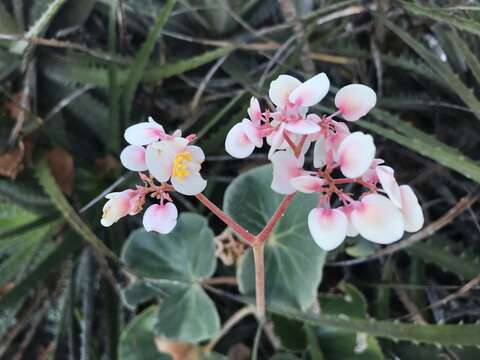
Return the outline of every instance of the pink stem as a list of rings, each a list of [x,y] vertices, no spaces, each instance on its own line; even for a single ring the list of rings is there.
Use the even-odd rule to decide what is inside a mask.
[[[199,194],[195,197],[201,202],[221,220],[235,232],[243,238],[250,243],[254,243],[255,237],[229,216],[219,208],[206,197],[202,194]]]
[[[256,237],[255,241],[258,242],[263,243],[267,238],[273,230],[278,221],[282,216],[292,201],[294,197],[295,193],[294,194],[286,195],[282,200],[279,206],[266,225],[260,233]]]

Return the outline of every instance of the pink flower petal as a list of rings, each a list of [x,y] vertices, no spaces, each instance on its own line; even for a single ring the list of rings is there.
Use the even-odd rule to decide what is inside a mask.
[[[203,151],[200,147],[192,145],[186,147],[186,151],[190,152],[191,153],[194,160],[198,163],[203,163],[205,159],[205,155]]]
[[[350,205],[343,207],[340,210],[344,213],[348,220],[348,222],[346,234],[348,237],[356,237],[359,233],[358,231],[353,224],[352,220],[351,219],[351,214],[354,210],[354,206]]]
[[[253,123],[256,124],[260,125],[261,123],[262,117],[262,113],[259,102],[255,97],[252,97],[250,101],[250,105],[248,109],[247,110],[249,116]]]
[[[295,177],[290,180],[290,184],[298,191],[305,193],[312,193],[321,191],[322,187],[325,183],[325,181],[315,176],[305,175],[300,175],[302,176]]]
[[[316,208],[311,210],[308,216],[308,226],[311,234],[316,244],[324,250],[329,251],[334,249],[340,245],[344,240],[346,236],[347,225],[348,221],[347,218],[343,212],[337,209],[330,209]]]
[[[161,234],[167,234],[171,232],[174,228],[177,222],[178,212],[176,207],[173,203],[169,202],[163,205],[155,204],[150,206],[145,212],[143,218],[143,225],[146,231],[155,231]]]
[[[335,99],[335,105],[341,112],[343,118],[349,121],[355,121],[364,116],[376,105],[376,94],[370,87],[359,84],[350,84],[340,89],[337,93]]]
[[[287,122],[285,125],[285,129],[293,133],[298,134],[312,134],[317,132],[321,129],[319,125],[318,125],[312,121],[305,119],[306,120],[301,119],[296,121],[291,122]]]
[[[238,123],[232,127],[228,133],[225,142],[225,148],[227,153],[233,157],[238,158],[245,158],[249,156],[254,151],[255,145],[248,136],[245,131],[245,125],[242,123]]]
[[[340,165],[342,173],[349,178],[354,178],[362,176],[369,168],[374,158],[375,152],[375,146],[372,137],[361,132],[354,132],[343,139],[338,148],[338,161]]]
[[[376,194],[369,194],[362,199],[360,204],[355,208],[351,214],[351,219],[354,226],[359,232],[362,237],[373,242],[381,244],[389,244],[398,240],[403,236],[405,226],[403,217],[401,211],[387,197]]]
[[[382,165],[376,167],[376,173],[378,177],[383,189],[395,205],[400,208],[402,207],[401,197],[400,192],[400,188],[394,176],[394,171],[391,167]]]
[[[289,103],[288,99],[292,91],[296,88],[302,84],[299,80],[291,76],[287,75],[280,75],[277,79],[271,82],[269,90],[269,96],[272,102],[278,107],[283,108]]]
[[[284,124],[282,123],[277,129],[272,132],[270,139],[270,149],[268,154],[268,158],[271,159],[276,150],[280,148],[286,142],[284,138]]]
[[[299,106],[311,106],[316,104],[322,100],[325,97],[329,90],[330,84],[329,80],[325,73],[321,73],[316,75],[299,86],[294,89],[291,93],[289,97],[289,101]]]
[[[424,223],[424,216],[420,205],[416,196],[413,191],[411,187],[407,185],[401,185],[400,189],[402,205],[402,209],[401,210],[404,218],[405,224],[405,230],[409,232],[415,232],[421,229]]]
[[[143,171],[147,170],[147,166],[145,160],[145,149],[143,146],[135,145],[130,145],[123,149],[120,155],[120,159],[123,166],[129,170],[134,171]]]
[[[247,119],[243,119],[242,121],[242,125],[245,133],[249,139],[255,146],[259,148],[263,146],[263,139],[258,129],[253,125],[252,121],[251,121]]]
[[[278,151],[272,155],[271,159],[273,166],[273,177],[271,187],[273,190],[281,194],[290,194],[295,192],[295,189],[289,181],[293,178],[302,175],[303,171],[302,167],[303,165],[303,160],[295,158],[295,156],[289,151]]]
[[[163,127],[153,121],[139,123],[131,126],[126,129],[124,136],[127,142],[133,145],[147,145],[159,140],[165,133]]]
[[[105,204],[103,208],[103,214],[101,220],[101,224],[106,227],[110,226],[117,222],[120,218],[127,216],[132,210],[136,203],[135,199],[138,199],[138,192],[134,190],[128,189],[121,192],[116,192],[105,195],[108,200]]]

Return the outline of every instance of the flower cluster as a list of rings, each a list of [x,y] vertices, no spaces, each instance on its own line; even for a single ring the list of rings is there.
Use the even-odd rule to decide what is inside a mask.
[[[106,196],[108,200],[103,209],[102,225],[108,227],[127,215],[134,215],[142,211],[147,195],[159,201],[148,207],[143,216],[143,225],[147,231],[154,231],[164,234],[171,232],[176,224],[178,212],[169,193],[173,190],[185,195],[196,195],[203,191],[206,186],[206,181],[200,175],[201,165],[205,159],[202,149],[190,144],[195,138],[195,134],[183,138],[180,129],[170,135],[166,133],[161,125],[149,118],[148,122],[139,123],[126,129],[125,138],[129,145],[120,153],[120,159],[123,166],[129,170],[138,172],[144,185],[118,192],[111,193]],[[141,172],[148,170],[150,177]]]
[[[351,132],[345,122],[333,119],[340,116],[348,122],[354,122],[367,114],[376,105],[376,94],[371,88],[360,84],[347,85],[338,91],[335,98],[336,113],[320,116],[308,112],[308,108],[320,102],[328,94],[330,83],[324,72],[302,83],[290,75],[281,75],[270,84],[269,97],[276,108],[262,111],[257,99],[252,98],[248,110],[249,119],[244,119],[229,131],[225,143],[226,151],[235,158],[244,158],[250,155],[256,147],[262,147],[265,139],[270,146],[268,157],[273,164],[272,190],[282,194],[298,192],[317,194],[319,198],[317,207],[311,210],[308,217],[308,226],[314,241],[324,250],[331,250],[339,246],[347,236],[360,236],[378,244],[388,244],[400,239],[405,231],[410,232],[418,231],[423,225],[423,213],[413,190],[407,185],[399,186],[394,176],[394,170],[381,159],[375,158],[375,146],[372,137],[359,131]],[[305,156],[313,143],[313,169],[305,170]],[[363,192],[356,199],[348,191],[356,184]]]

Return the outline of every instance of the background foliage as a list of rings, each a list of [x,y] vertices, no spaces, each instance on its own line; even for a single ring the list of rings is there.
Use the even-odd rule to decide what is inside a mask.
[[[0,0],[0,359],[225,359],[271,358],[276,359],[478,359],[480,342],[479,239],[478,207],[480,110],[480,4],[474,1],[253,0]],[[227,157],[222,146],[227,131],[245,115],[250,96],[257,96],[267,105],[266,90],[271,79],[283,72],[303,78],[324,70],[337,87],[353,82],[366,83],[378,91],[378,108],[356,125],[374,133],[379,155],[395,166],[400,183],[410,183],[421,198],[427,221],[426,229],[384,249],[354,238],[336,251],[326,254],[315,246],[306,228],[306,212],[314,199],[298,196],[266,244],[268,325],[260,330],[248,305],[253,301],[252,254],[191,198],[177,197],[183,211],[175,231],[164,237],[140,230],[141,217],[133,217],[106,230],[99,225],[104,193],[135,184],[134,176],[125,173],[118,162],[124,128],[151,115],[171,131],[177,128],[196,133],[207,155],[207,195],[250,231],[258,232],[281,199],[269,190],[270,172],[263,151],[247,162]],[[329,96],[318,111],[329,111],[333,96]],[[240,319],[225,337],[221,328]]]

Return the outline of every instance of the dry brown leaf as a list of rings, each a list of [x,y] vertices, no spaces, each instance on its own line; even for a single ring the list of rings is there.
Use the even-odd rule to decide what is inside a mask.
[[[155,336],[155,342],[158,350],[165,353],[170,354],[174,360],[196,360],[200,357],[198,355],[198,350],[196,346],[189,343],[173,341],[159,336]]]
[[[233,345],[228,352],[228,359],[231,360],[247,360],[251,359],[251,349],[242,343],[238,343],[234,345]]]
[[[99,158],[98,157],[95,161],[95,165],[99,176],[101,177],[109,175],[119,167],[119,162],[114,156],[110,155],[106,155],[106,156]]]
[[[24,168],[23,164],[23,160],[25,152],[23,142],[19,142],[17,147],[6,152],[0,155],[0,175],[8,177],[12,180],[16,178],[17,174]]]
[[[7,100],[4,105],[5,109],[7,110],[9,114],[12,118],[17,119],[24,110],[19,106],[22,100],[23,95],[22,91],[15,93],[12,100]]]
[[[72,156],[66,151],[60,147],[56,147],[47,153],[47,159],[49,163],[53,175],[57,183],[64,194],[69,195],[73,194],[75,175],[74,168],[74,164]]]

